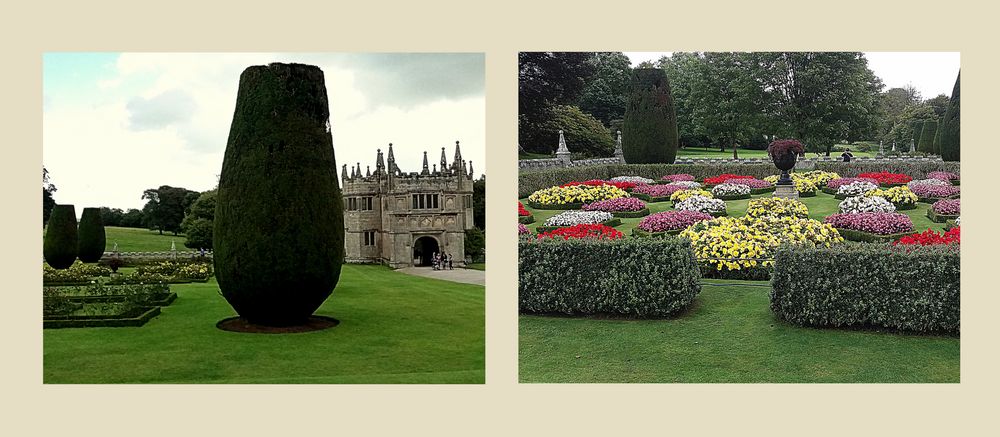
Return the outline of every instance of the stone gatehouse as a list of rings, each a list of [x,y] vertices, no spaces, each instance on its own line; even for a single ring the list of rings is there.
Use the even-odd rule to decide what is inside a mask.
[[[343,186],[346,263],[384,263],[394,268],[430,265],[432,254],[439,252],[450,253],[456,265],[464,265],[465,256],[464,245],[465,230],[473,228],[473,164],[462,160],[459,144],[456,140],[454,158],[449,165],[443,146],[439,163],[429,167],[427,153],[424,151],[422,171],[403,173],[396,164],[391,142],[385,159],[380,148],[377,152],[374,173],[369,165],[363,175],[360,162],[348,172],[347,165],[343,165],[342,176]]]

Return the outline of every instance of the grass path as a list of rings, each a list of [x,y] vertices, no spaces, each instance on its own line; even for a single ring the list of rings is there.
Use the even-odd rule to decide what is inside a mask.
[[[339,327],[310,333],[278,335],[234,333],[217,330],[215,322],[236,314],[220,294],[214,279],[204,284],[176,284],[171,287],[180,297],[171,305],[163,308],[163,313],[140,328],[96,328],[44,329],[44,383],[483,383],[485,379],[485,287],[403,275],[381,266],[345,265],[337,289],[316,313],[339,319]]]

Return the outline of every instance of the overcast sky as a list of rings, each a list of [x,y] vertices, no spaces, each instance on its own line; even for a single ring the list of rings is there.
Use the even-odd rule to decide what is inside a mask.
[[[240,74],[247,66],[281,62],[296,62],[317,65],[323,69],[330,104],[332,136],[340,176],[341,164],[375,167],[376,150],[393,142],[394,154],[402,171],[420,171],[425,149],[432,164],[439,162],[441,147],[446,147],[449,164],[453,158],[455,141],[461,141],[463,159],[471,160],[477,177],[485,171],[485,91],[483,54],[281,54],[48,53],[43,56],[43,162],[58,190],[54,195],[57,204],[75,204],[77,212],[90,205],[140,209],[145,202],[141,197],[143,190],[169,184],[203,192],[216,186],[233,113]]]
[[[920,91],[923,98],[927,99],[942,94],[950,96],[959,70],[959,52],[864,52],[871,70],[880,77],[885,85],[884,90],[900,87],[911,84]],[[673,52],[625,52],[634,66],[644,61],[654,61]]]

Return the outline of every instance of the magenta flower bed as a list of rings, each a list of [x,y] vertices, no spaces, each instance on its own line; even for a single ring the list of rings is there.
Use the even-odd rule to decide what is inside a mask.
[[[522,235],[530,233],[529,229],[523,224],[519,223],[518,224],[518,235]]]
[[[877,180],[870,178],[838,178],[829,181],[826,186],[831,189],[836,190],[841,186],[850,184],[850,183],[862,181],[871,183],[879,187],[879,184]]]
[[[943,199],[935,202],[932,206],[934,213],[941,215],[960,215],[960,199]]]
[[[944,185],[934,185],[922,184],[916,185],[911,186],[911,191],[921,198],[946,198],[960,193],[960,186]]]
[[[694,181],[695,179],[693,175],[687,174],[673,174],[669,175],[666,175],[661,178],[661,180],[674,182],[683,181]]]
[[[770,188],[774,185],[770,182],[758,179],[728,179],[723,183],[730,184],[736,184],[749,186],[752,189]]]
[[[714,217],[709,214],[695,211],[665,211],[644,217],[637,226],[638,229],[648,232],[659,232],[684,229],[698,222],[705,220],[710,220]]]
[[[927,178],[932,179],[945,180],[943,181],[959,180],[959,175],[951,172],[941,171],[932,171],[927,174]]]
[[[627,197],[623,198],[616,198],[599,201],[588,204],[584,204],[582,208],[585,211],[625,212],[629,212],[640,211],[646,208],[646,204],[639,199],[631,197]]]
[[[836,228],[848,229],[882,235],[888,235],[913,231],[913,224],[910,218],[905,214],[897,213],[875,212],[865,212],[863,213],[841,213],[829,215],[825,218],[824,222]]]
[[[632,190],[633,193],[645,194],[654,197],[667,197],[677,191],[685,189],[684,187],[670,184],[664,184],[662,185],[639,185]]]

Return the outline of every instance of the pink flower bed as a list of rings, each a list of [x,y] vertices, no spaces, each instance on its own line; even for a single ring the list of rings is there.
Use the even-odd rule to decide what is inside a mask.
[[[878,181],[874,179],[870,178],[838,178],[829,181],[826,186],[831,189],[836,190],[843,185],[847,185],[851,183],[862,181],[871,183],[877,186],[879,185]]]
[[[625,212],[629,212],[640,211],[646,208],[646,204],[639,199],[631,197],[625,197],[621,198],[616,198],[599,201],[588,204],[584,204],[581,208],[585,211]]]
[[[959,175],[951,172],[941,171],[932,171],[927,174],[927,178],[932,179],[945,180],[943,181],[959,180]]]
[[[824,219],[824,223],[829,224],[836,228],[848,229],[882,235],[887,235],[913,231],[913,223],[907,214],[880,212],[865,212],[863,213],[841,213],[829,215]]]
[[[728,179],[723,183],[730,184],[736,184],[749,186],[751,189],[755,189],[768,188],[774,185],[770,182],[753,178],[752,179],[740,178],[738,179]]]
[[[694,211],[666,211],[644,217],[637,226],[638,229],[649,232],[660,232],[674,230],[682,230],[698,222],[705,220],[710,220],[713,218],[710,214]]]
[[[683,181],[694,181],[695,179],[693,175],[687,174],[673,174],[669,175],[666,175],[661,178],[661,180],[674,182]]]
[[[670,184],[664,184],[662,185],[639,185],[632,190],[632,193],[646,194],[652,197],[667,197],[677,191],[685,189],[684,187]]]
[[[922,198],[946,198],[960,193],[960,186],[943,185],[915,184],[909,188],[918,196]]]
[[[529,230],[524,224],[518,223],[518,235],[530,234],[529,233],[531,232]]]
[[[933,211],[937,214],[944,215],[960,215],[960,199],[943,199],[935,202],[932,206]]]

